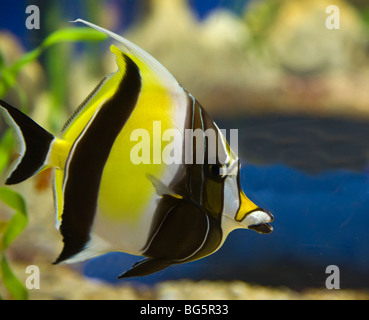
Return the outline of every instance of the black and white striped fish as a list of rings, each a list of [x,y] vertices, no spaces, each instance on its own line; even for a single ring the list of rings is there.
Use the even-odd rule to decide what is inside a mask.
[[[11,168],[6,184],[16,184],[47,168],[54,168],[54,188],[57,226],[63,236],[64,248],[54,263],[82,261],[114,250],[147,257],[119,276],[121,278],[148,275],[171,265],[197,260],[213,253],[220,248],[230,232],[237,228],[252,229],[261,233],[271,233],[272,213],[258,207],[247,198],[240,185],[240,161],[228,144],[223,134],[194,97],[186,91],[162,65],[145,51],[123,38],[103,28],[80,19],[76,20],[107,34],[119,42],[121,49],[111,45],[111,51],[115,54],[118,67],[116,72],[105,77],[91,93],[72,116],[58,137],[50,134],[21,112],[4,101],[0,101],[1,108],[5,117],[15,130],[21,146],[20,156]],[[199,132],[203,150],[199,160],[194,136],[185,140],[187,129]],[[209,160],[210,143],[206,132],[213,132],[217,142],[215,162]],[[158,128],[163,136],[159,142],[152,137]],[[173,151],[178,157],[173,160]],[[163,132],[170,133],[166,138]]]

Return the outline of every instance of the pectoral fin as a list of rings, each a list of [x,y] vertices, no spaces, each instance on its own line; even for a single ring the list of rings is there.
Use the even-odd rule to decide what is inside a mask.
[[[150,180],[153,185],[155,189],[157,194],[161,196],[167,195],[178,199],[182,199],[183,197],[177,194],[167,186],[165,185],[158,179],[152,175],[151,174],[147,174],[147,178]]]
[[[161,259],[149,258],[150,259],[145,259],[134,264],[131,269],[125,272],[118,276],[118,279],[121,279],[130,277],[134,277],[145,276],[154,273],[163,269],[171,265],[171,261]]]

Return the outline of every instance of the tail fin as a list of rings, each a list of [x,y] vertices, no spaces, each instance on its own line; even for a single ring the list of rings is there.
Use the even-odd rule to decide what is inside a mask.
[[[4,101],[0,100],[0,108],[6,121],[11,125],[16,132],[18,140],[21,146],[20,155],[19,157],[12,166],[5,183],[9,185],[19,183],[27,179],[32,176],[44,167],[51,142],[54,140],[54,136],[45,130],[27,116],[17,109]]]

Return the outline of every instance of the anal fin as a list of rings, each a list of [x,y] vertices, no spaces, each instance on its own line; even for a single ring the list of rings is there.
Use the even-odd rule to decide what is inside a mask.
[[[131,269],[125,272],[118,276],[118,279],[133,277],[145,276],[154,273],[163,269],[171,265],[173,263],[168,260],[158,259],[153,258],[149,258],[138,262],[133,265]]]

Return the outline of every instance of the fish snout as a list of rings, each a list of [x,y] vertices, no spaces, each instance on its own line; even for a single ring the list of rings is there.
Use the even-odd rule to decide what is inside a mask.
[[[274,221],[274,217],[272,213],[267,210],[259,208],[258,208],[246,216],[243,222],[244,226],[249,229],[253,230],[259,233],[266,234],[270,233],[273,231],[273,227],[268,223],[270,223]]]

